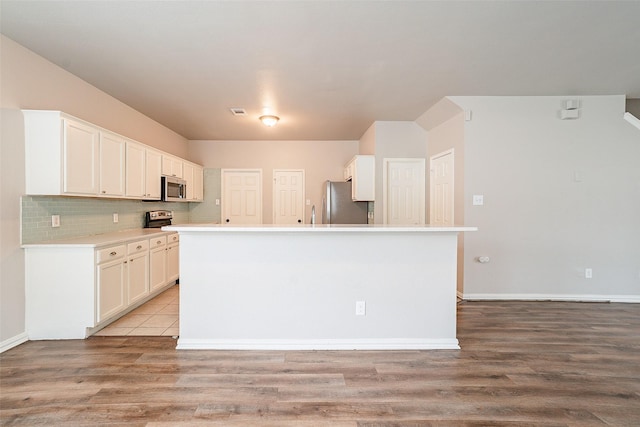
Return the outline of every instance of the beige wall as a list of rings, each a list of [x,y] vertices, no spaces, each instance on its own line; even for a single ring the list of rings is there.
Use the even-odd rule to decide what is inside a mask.
[[[5,37],[0,35],[0,98],[2,113],[0,194],[0,350],[25,338],[24,267],[24,258],[20,244],[20,198],[24,193],[24,139],[20,109],[43,109],[60,110],[149,145],[187,159],[187,140],[84,81]]]
[[[365,133],[358,144],[362,154],[375,154],[375,196],[376,202],[374,208],[374,223],[382,225],[384,218],[383,191],[384,187],[383,178],[383,161],[387,158],[427,158],[427,133],[416,122],[406,121],[376,121]],[[428,181],[425,186],[425,198],[428,194]]]
[[[188,159],[187,139],[154,121],[97,88],[3,36],[1,36],[2,74],[2,84],[1,98],[2,108],[21,109],[59,110],[148,145],[184,158]]]
[[[558,118],[564,97],[551,97],[449,97],[463,109],[472,111],[472,121],[465,121],[465,223],[480,230],[465,234],[465,296],[483,298],[548,298],[609,299],[640,302],[640,227],[638,221],[640,217],[640,132],[623,119],[625,96],[580,96],[580,119],[563,121]],[[484,194],[484,206],[473,206],[470,200],[474,194]],[[490,256],[492,261],[483,265],[476,261],[477,256]],[[585,279],[585,268],[593,268],[593,279]]]
[[[464,208],[464,158],[465,154],[464,149],[464,114],[459,108],[451,118],[433,127],[428,133],[428,158],[453,148],[454,152],[454,223],[457,225],[465,225]],[[457,283],[459,292],[463,293],[464,273],[464,233],[460,233],[458,237],[458,272]],[[429,208],[426,213],[429,214]]]
[[[189,157],[206,168],[243,168],[262,169],[263,179],[263,222],[268,224],[273,222],[272,181],[274,169],[305,169],[306,198],[310,200],[310,204],[315,205],[318,218],[322,204],[321,187],[325,180],[339,181],[343,180],[343,167],[354,155],[358,154],[358,141],[189,141]],[[309,222],[311,206],[307,206],[305,221]]]

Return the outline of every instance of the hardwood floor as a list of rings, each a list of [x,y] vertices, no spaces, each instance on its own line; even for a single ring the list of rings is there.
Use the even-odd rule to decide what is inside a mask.
[[[624,426],[640,426],[640,304],[536,302],[464,302],[459,304],[458,327],[462,350],[420,351],[177,351],[172,337],[95,337],[85,340],[28,342],[0,355],[1,425],[84,425],[171,426],[190,425],[233,426]]]

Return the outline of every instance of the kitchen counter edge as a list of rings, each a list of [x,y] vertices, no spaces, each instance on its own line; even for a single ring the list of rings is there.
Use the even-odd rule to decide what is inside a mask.
[[[161,228],[166,231],[189,232],[214,232],[218,233],[233,232],[256,232],[258,233],[301,232],[337,233],[352,232],[375,233],[402,232],[418,232],[422,233],[445,232],[457,232],[478,231],[477,227],[459,226],[401,225],[360,224],[356,225],[337,224],[329,225],[314,225],[306,224],[285,226],[281,225],[268,224],[254,225],[241,225],[235,226],[219,224],[186,224],[184,225],[172,225]]]
[[[22,244],[21,248],[26,249],[44,247],[101,247],[130,242],[142,239],[146,239],[174,233],[176,231],[165,231],[155,228],[144,228],[142,229],[135,229],[101,234],[82,236],[72,238],[46,241],[37,243]]]

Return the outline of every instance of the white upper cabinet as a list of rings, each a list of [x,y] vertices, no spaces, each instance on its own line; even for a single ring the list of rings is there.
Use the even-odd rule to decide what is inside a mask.
[[[145,188],[146,193],[145,195],[145,199],[156,200],[160,200],[161,196],[161,186],[162,164],[162,155],[160,152],[147,148],[146,151],[146,166],[145,177],[146,181]]]
[[[68,119],[63,119],[64,129],[62,145],[63,145],[63,163],[62,167],[63,175],[63,193],[94,195],[98,193],[99,172],[99,148],[100,144],[99,131],[93,127]],[[57,158],[51,158],[50,161],[55,162]]]
[[[203,202],[203,169],[201,166],[187,162],[183,162],[183,178],[186,182],[187,187],[186,199],[189,201]]]
[[[344,167],[344,175],[345,181],[352,181],[352,200],[357,201],[375,201],[375,156],[371,155],[357,155]]]
[[[203,183],[204,179],[203,174],[203,167],[198,165],[194,165],[194,176],[193,183],[191,186],[193,189],[193,201],[203,202]]]
[[[120,136],[104,131],[100,131],[100,150],[99,159],[100,165],[99,169],[100,173],[100,181],[99,186],[101,196],[124,196],[125,192],[125,140]]]
[[[144,198],[146,195],[146,150],[144,146],[132,141],[126,141],[126,197]]]
[[[27,194],[42,195],[70,195],[93,196],[97,195],[99,190],[99,129],[81,121],[69,117],[59,112],[28,110],[23,111],[25,126],[25,182]]]
[[[183,178],[183,162],[181,159],[174,156],[163,154],[162,157],[162,175],[172,176],[180,178]]]
[[[36,110],[23,110],[25,129],[25,177],[26,195],[60,195],[161,200],[161,175],[183,177],[183,159],[173,156],[58,111]],[[194,200],[202,200],[202,166],[190,164],[190,180]]]

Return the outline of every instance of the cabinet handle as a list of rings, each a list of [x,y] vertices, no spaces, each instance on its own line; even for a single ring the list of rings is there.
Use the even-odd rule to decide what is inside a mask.
[[[111,253],[110,251],[110,256],[114,256],[118,254],[117,253],[116,251],[112,251]]]
[[[157,244],[161,244],[161,241],[159,240],[158,239]]]
[[[102,190],[101,193],[104,194],[106,193],[106,190]]]
[[[135,248],[138,250],[142,249],[142,245],[139,245]]]

